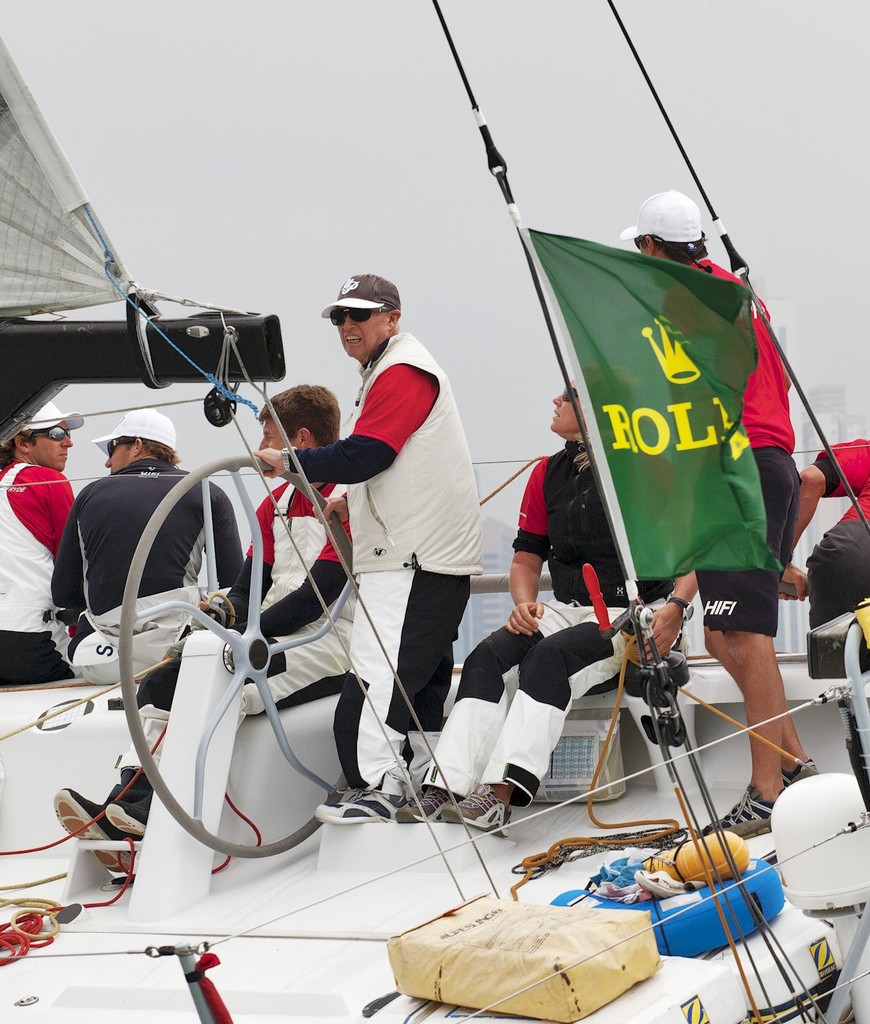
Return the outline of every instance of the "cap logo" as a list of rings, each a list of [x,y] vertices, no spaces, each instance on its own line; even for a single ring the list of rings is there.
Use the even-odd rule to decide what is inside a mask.
[[[345,295],[352,291],[357,289],[361,283],[353,278],[349,278],[342,286],[340,290],[340,295]]]

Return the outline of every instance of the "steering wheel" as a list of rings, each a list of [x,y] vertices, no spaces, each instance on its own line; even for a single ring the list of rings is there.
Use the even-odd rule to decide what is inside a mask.
[[[304,775],[321,785],[331,795],[336,790],[298,762],[289,746],[266,676],[270,655],[321,637],[333,624],[328,620],[316,633],[270,645],[260,632],[260,602],[252,599],[245,633],[227,630],[199,608],[186,602],[174,601],[147,609],[147,616],[166,610],[182,610],[214,633],[233,651],[234,674],[202,737],[197,754],[194,817],[179,804],[163,779],[143,731],[137,705],[132,652],[132,639],[137,618],[136,605],[142,574],[157,534],[180,499],[198,485],[202,485],[206,527],[210,522],[210,495],[207,479],[218,472],[229,472],[250,524],[253,551],[250,594],[261,594],[263,565],[262,536],[253,506],[238,472],[252,463],[247,456],[222,459],[206,465],[180,479],[158,505],[141,536],[130,565],[121,608],[118,647],[124,708],[132,741],[148,781],[175,821],[199,842],[217,852],[235,857],[256,858],[278,855],[298,845],[316,831],[321,824],[313,817],[297,831],[274,842],[256,847],[229,842],[207,830],[200,819],[205,758],[211,736],[237,691],[248,681],[255,682],[274,733],[285,757]],[[348,570],[350,566],[350,542],[336,515],[330,521],[335,545]],[[292,473],[291,482],[322,507],[325,499],[306,481]],[[331,614],[337,616],[350,591],[349,581]]]

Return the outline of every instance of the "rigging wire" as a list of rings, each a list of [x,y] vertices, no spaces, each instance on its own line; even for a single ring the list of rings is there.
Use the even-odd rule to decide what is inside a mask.
[[[461,62],[437,0],[432,1],[478,123],[486,149],[491,172],[496,178],[523,243],[527,261],[550,334],[551,340],[571,398],[574,410],[581,428],[583,439],[589,449],[585,426],[580,415],[579,405],[572,391],[542,290],[541,281],[528,246],[525,234],[521,229],[521,220],[507,181],[506,165],[492,142],[491,136],[472,92],[469,81]],[[674,136],[713,218],[715,224],[729,253],[735,272],[740,272],[754,308],[763,321],[771,336],[782,361],[783,366],[795,385],[810,418],[822,442],[838,473],[844,488],[859,516],[870,534],[870,527],[840,466],[793,372],[771,327],[764,308],[754,291],[748,275],[748,267],[733,247],[721,222],[714,212],[707,196],[676,134],[664,108],[653,90],[657,102]],[[619,545],[617,549],[627,586],[627,591],[632,601],[637,597],[636,585],[629,579],[626,570],[627,561]],[[677,794],[681,794],[681,786],[671,764],[669,767]],[[744,987],[755,1011],[756,1017],[760,1016],[752,998],[748,983],[744,977]],[[652,84],[641,63],[636,50],[632,45],[632,50],[651,89]],[[592,463],[597,484],[604,495],[599,472],[593,458]],[[606,498],[603,504],[611,530],[615,534]],[[700,773],[692,751],[689,750],[690,761],[697,777]],[[705,803],[710,804],[709,793],[704,792],[706,787],[702,787]],[[618,21],[618,16],[612,1],[607,0]],[[668,752],[659,735],[659,739],[666,757]],[[655,710],[651,705],[654,724],[657,720]],[[729,942],[733,941],[727,927],[726,932],[729,936]],[[689,821],[687,810],[684,806],[687,816],[685,820]],[[658,734],[658,724],[654,726]]]
[[[428,736],[421,723],[415,708],[384,645],[383,641],[359,590],[359,586],[334,537],[331,526],[314,498],[313,486],[305,475],[278,415],[268,396],[265,385],[259,389],[247,373],[240,355],[235,351],[242,373],[250,385],[262,395],[267,410],[292,460],[297,475],[321,525],[325,527],[327,536],[333,545],[359,607],[365,615],[408,712],[433,765],[438,766],[438,761]],[[348,647],[343,637],[336,631],[337,637],[360,688],[364,700],[372,710],[387,749],[393,749],[386,731],[386,725],[375,711],[371,698],[360,674],[355,671]],[[464,831],[493,892],[498,896],[498,890],[483,856],[467,824],[463,821]],[[395,763],[411,798],[422,813],[421,798],[413,784],[407,767],[400,757]],[[326,615],[335,627],[330,608],[326,604],[309,571],[306,566],[306,574]],[[461,898],[465,898],[459,881],[452,867],[442,853],[445,867]],[[422,815],[435,845],[441,853],[441,844],[429,819]],[[281,520],[296,551],[300,556],[289,522]],[[265,477],[252,452],[248,449],[252,460],[265,485]],[[450,792],[449,798],[458,811],[456,796]],[[276,510],[277,505],[271,491],[266,488]],[[235,414],[231,413],[233,420],[238,428]],[[246,440],[242,434],[243,443],[248,447]]]
[[[508,181],[506,162],[495,146],[490,130],[471,89],[470,83],[443,14],[438,0],[431,0],[447,43],[461,78],[485,147],[490,173],[495,177],[506,203],[520,241],[558,365],[579,427],[583,442],[590,455],[590,461],[595,480],[602,497],[602,505],[612,534],[616,533],[598,467],[590,446],[586,427],[562,351],[544,292],[544,287],[522,227],[522,220]],[[625,555],[617,544],[616,550],[626,587],[626,594],[631,602],[637,597],[637,587],[633,572],[629,575]]]
[[[139,317],[149,326],[192,367],[211,383],[220,394],[229,401],[237,401],[249,407],[256,416],[260,412],[254,403],[227,388],[215,375],[203,369],[172,340],[153,319],[148,316],[143,309],[134,302],[130,294],[124,291],[116,281],[111,269],[114,264],[114,258],[103,239],[98,227],[92,217],[89,208],[85,206],[85,210],[92,225],[106,248],[106,262],[104,266],[105,276],[112,286]]]
[[[497,180],[522,243],[527,263],[566,387],[586,449],[592,454],[578,399],[565,365],[542,285],[526,234],[522,229],[521,219],[508,183],[506,163],[494,146],[491,135],[474,96],[451,35],[437,0],[432,0],[437,15],[462,80],[484,142],[490,170]],[[620,545],[616,544],[616,550],[626,587],[626,591],[631,607],[636,604],[638,593],[633,564]],[[610,509],[608,498],[596,461],[593,456],[590,461],[598,488],[602,496],[602,504],[611,534],[618,536]],[[631,621],[636,637],[640,640],[639,618],[633,616]],[[676,789],[680,787],[672,765],[669,769]],[[654,650],[651,633],[646,637],[655,654],[657,661],[661,661]],[[663,744],[663,752],[667,758],[668,750]],[[653,722],[658,717],[652,708]]]

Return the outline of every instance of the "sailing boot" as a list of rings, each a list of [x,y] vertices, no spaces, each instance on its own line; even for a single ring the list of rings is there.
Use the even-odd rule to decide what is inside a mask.
[[[55,795],[54,802],[55,811],[62,827],[71,834],[84,839],[118,841],[130,838],[139,838],[119,829],[106,820],[105,813],[107,803],[97,803],[89,800],[72,789],[62,789]],[[109,870],[115,873],[129,873],[133,864],[129,851],[100,850],[94,849],[94,854],[98,861]]]
[[[127,834],[139,837],[144,835],[153,795],[153,791],[138,800],[117,800],[109,803],[106,809],[106,818],[111,825]]]

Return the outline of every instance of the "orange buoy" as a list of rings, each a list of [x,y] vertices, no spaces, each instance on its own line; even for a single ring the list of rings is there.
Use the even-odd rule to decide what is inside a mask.
[[[678,881],[707,883],[704,868],[705,863],[713,874],[724,880],[732,878],[733,874],[727,855],[723,848],[718,835],[702,836],[695,840],[687,840],[679,845],[645,861],[643,867],[647,871],[664,871]],[[750,860],[749,849],[744,839],[732,832],[724,831],[726,845],[740,876],[746,869]]]

